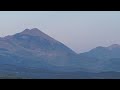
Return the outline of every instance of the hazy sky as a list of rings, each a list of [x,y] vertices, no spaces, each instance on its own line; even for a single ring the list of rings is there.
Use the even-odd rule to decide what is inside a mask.
[[[38,28],[45,33],[49,35],[59,41],[60,41],[69,47],[76,52],[79,53],[87,51],[98,46],[108,46],[112,44],[120,44],[120,12],[118,11],[74,11],[0,11],[0,35],[1,37],[11,34],[9,35],[14,34],[20,32],[27,28],[31,29],[32,28]]]

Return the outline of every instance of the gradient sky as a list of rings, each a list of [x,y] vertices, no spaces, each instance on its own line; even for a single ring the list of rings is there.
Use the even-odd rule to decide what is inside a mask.
[[[27,28],[29,29],[33,28],[37,28],[59,41],[63,43],[69,47],[73,50],[78,53],[89,51],[89,50],[98,46],[108,46],[112,44],[120,44],[120,11],[0,11],[0,36],[2,37],[8,35],[14,34],[22,31]]]

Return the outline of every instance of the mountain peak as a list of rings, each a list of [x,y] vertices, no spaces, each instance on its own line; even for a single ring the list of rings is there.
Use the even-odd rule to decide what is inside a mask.
[[[120,48],[120,45],[118,44],[113,44],[107,47],[109,49]]]
[[[26,29],[22,32],[20,33],[22,34],[26,34],[34,36],[40,36],[44,34],[44,33],[39,30],[40,29],[34,28],[32,29]]]
[[[41,31],[37,28],[32,28],[31,31]]]
[[[58,44],[58,41],[48,35],[41,31],[37,28],[34,28],[30,29],[26,29],[23,31],[19,33],[17,33],[17,34],[24,35],[37,36],[43,38],[52,42],[57,42]],[[16,34],[15,34],[15,35],[16,35]]]

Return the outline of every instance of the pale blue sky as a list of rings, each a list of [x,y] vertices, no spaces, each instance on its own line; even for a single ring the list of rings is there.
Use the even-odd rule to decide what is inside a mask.
[[[0,11],[0,36],[2,37],[8,35],[14,34],[22,31],[27,28],[31,29],[32,28],[38,28],[45,33],[49,35],[59,41],[60,41],[69,47],[76,52],[79,53],[87,51],[98,46],[108,46],[112,44],[120,44],[120,12],[118,11]]]

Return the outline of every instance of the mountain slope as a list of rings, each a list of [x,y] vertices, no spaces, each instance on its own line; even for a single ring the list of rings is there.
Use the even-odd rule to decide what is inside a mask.
[[[93,49],[88,52],[82,53],[78,55],[81,57],[82,57],[82,56],[91,58],[98,59],[96,62],[91,62],[97,65],[96,66],[101,66],[100,72],[101,71],[120,71],[120,66],[119,68],[120,62],[120,45],[116,44],[113,44],[113,45],[106,47],[102,47],[100,46]],[[90,67],[93,68],[91,67],[95,68],[95,66],[96,65],[93,65],[93,66]],[[96,67],[96,71],[100,71],[97,69]]]
[[[0,39],[0,54],[1,60],[0,62],[6,64],[4,63],[11,64],[16,64],[21,66],[34,67],[38,67],[40,68],[44,66],[44,67],[53,66],[67,66],[71,57],[76,56],[77,54],[69,48],[60,42],[56,40],[45,34],[36,28],[32,28],[34,29],[26,29],[22,32],[18,33],[14,35],[8,36],[1,38]]]
[[[107,59],[116,58],[120,58],[120,45],[116,44],[113,44],[113,45],[106,47],[104,47],[100,46],[93,49],[88,52],[82,53],[79,55],[85,55],[86,56],[93,57],[101,59]]]

